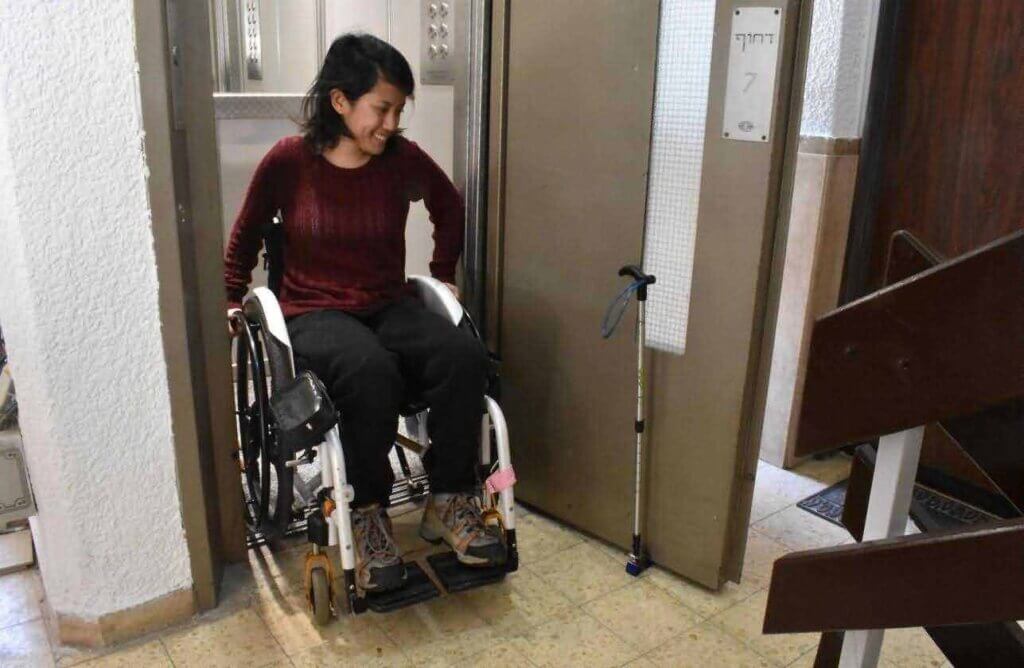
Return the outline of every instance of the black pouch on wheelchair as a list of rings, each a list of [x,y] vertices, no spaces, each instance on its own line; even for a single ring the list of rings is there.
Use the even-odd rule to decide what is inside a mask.
[[[279,431],[280,442],[294,452],[314,446],[323,441],[326,434],[337,422],[336,411],[321,381],[309,371],[304,371],[273,395],[270,400],[270,408]]]

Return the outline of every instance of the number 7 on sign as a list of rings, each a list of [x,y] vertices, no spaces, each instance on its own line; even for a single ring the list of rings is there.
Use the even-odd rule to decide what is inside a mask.
[[[746,85],[742,90],[745,93],[750,89],[757,77],[757,73],[753,72],[746,72],[745,76],[749,78],[749,79]]]

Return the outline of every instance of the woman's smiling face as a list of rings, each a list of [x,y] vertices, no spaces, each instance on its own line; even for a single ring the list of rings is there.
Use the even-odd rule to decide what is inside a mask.
[[[406,96],[402,91],[380,76],[373,88],[353,102],[349,101],[339,89],[331,90],[331,101],[334,108],[342,117],[352,137],[342,137],[342,141],[353,141],[360,152],[368,156],[380,155],[384,150],[389,139],[398,131],[400,120],[406,101]]]

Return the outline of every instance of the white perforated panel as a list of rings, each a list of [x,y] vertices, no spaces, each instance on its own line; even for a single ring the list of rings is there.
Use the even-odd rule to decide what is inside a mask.
[[[700,189],[710,62],[716,0],[665,0],[662,4],[659,37],[656,88],[644,253],[644,271],[657,275],[657,283],[649,293],[646,344],[651,347],[679,354],[684,353]]]

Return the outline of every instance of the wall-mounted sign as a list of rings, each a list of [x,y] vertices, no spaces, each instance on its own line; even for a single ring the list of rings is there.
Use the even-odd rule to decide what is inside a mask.
[[[769,142],[772,116],[775,97],[776,70],[781,38],[782,9],[774,7],[741,7],[733,10],[731,36],[724,111],[723,137],[742,141]]]

